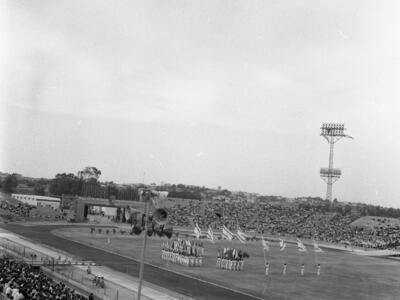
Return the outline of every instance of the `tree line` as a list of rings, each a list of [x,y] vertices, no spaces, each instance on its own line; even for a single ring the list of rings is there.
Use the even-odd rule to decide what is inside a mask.
[[[103,198],[108,198],[115,197],[116,199],[133,200],[139,200],[138,186],[135,188],[130,186],[122,187],[112,182],[100,182],[101,171],[97,168],[89,165],[75,174],[71,173],[57,173],[53,179],[23,177],[22,175],[15,173],[4,176],[0,182],[0,188],[7,193],[14,193],[19,185],[23,185],[31,189],[33,194],[40,195],[63,196],[61,195],[87,196]],[[348,204],[342,203],[335,199],[333,201],[325,200],[319,197],[308,197],[303,201],[298,203],[299,206],[305,209],[316,209],[322,212],[328,212],[337,213],[342,215],[361,216],[372,216],[400,218],[400,209],[390,208],[367,204],[360,203],[354,204]],[[156,189],[160,191],[168,191],[168,196],[174,198],[202,200],[203,194],[210,189],[204,187],[190,186],[182,184],[158,186]],[[282,197],[274,196],[259,196],[258,200],[267,202],[282,201]],[[225,195],[230,195],[231,192],[227,190],[221,190],[216,192]]]

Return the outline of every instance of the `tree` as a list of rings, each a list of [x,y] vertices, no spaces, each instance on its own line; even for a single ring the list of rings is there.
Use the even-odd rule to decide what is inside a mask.
[[[34,184],[34,190],[36,195],[45,195],[47,186],[49,184],[49,180],[43,178],[39,178],[41,179],[35,181]]]
[[[14,173],[10,175],[7,175],[3,182],[3,187],[5,191],[6,192],[13,193],[18,185],[18,179],[17,174]]]
[[[35,184],[34,189],[35,194],[38,195],[44,196],[45,194],[45,186],[39,184]]]
[[[106,184],[107,193],[108,197],[114,196],[117,197],[118,195],[118,189],[116,185],[112,182],[108,183],[106,183]]]
[[[91,166],[88,166],[83,169],[85,170],[78,171],[78,178],[85,181],[97,182],[101,174],[101,171],[95,167]]]
[[[56,195],[69,194],[74,195],[78,195],[81,193],[82,183],[80,179],[70,172],[69,174],[63,173],[55,175],[57,176],[51,181],[50,186],[50,193]]]

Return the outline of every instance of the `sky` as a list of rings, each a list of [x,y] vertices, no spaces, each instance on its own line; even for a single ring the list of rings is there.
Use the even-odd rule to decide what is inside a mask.
[[[95,166],[102,171],[101,180],[120,183],[151,182],[180,183],[290,197],[311,196],[325,197],[326,186],[319,176],[319,168],[328,166],[329,144],[319,135],[322,122],[343,122],[353,139],[342,139],[335,146],[334,167],[342,168],[342,178],[333,185],[333,196],[341,201],[362,202],[400,208],[400,141],[395,135],[400,126],[400,1],[322,1],[318,0],[220,1],[154,1],[0,0],[0,172],[16,172],[27,176],[52,178],[59,172],[78,172],[86,166]]]

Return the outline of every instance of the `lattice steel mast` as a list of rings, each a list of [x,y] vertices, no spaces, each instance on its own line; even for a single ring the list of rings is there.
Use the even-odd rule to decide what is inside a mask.
[[[333,168],[334,144],[342,138],[345,137],[352,138],[351,136],[344,134],[345,129],[344,124],[330,123],[323,123],[321,129],[321,135],[326,139],[329,144],[330,148],[329,157],[329,164],[328,168],[320,168],[320,174],[321,178],[327,183],[326,199],[332,201],[332,189],[333,183],[339,179],[341,175],[341,170],[337,168]]]

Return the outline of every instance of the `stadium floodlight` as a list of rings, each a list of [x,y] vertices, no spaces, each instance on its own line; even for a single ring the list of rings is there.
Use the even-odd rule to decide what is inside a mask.
[[[325,137],[335,137],[337,140],[341,138],[346,136],[344,133],[345,127],[344,129],[344,124],[340,124],[330,123],[328,124],[324,123],[321,128],[321,135]]]
[[[344,134],[346,129],[342,123],[323,123],[321,127],[321,135],[326,139],[330,146],[329,161],[329,168],[320,168],[320,175],[323,180],[327,183],[326,199],[332,201],[332,187],[333,183],[339,179],[341,175],[341,170],[333,168],[333,164],[334,144],[338,141],[343,137],[352,138],[351,136]]]
[[[328,169],[330,168],[321,168],[320,171],[320,176],[324,178],[325,177],[330,177],[328,176],[335,178],[340,178],[341,174],[341,170],[336,168]]]

